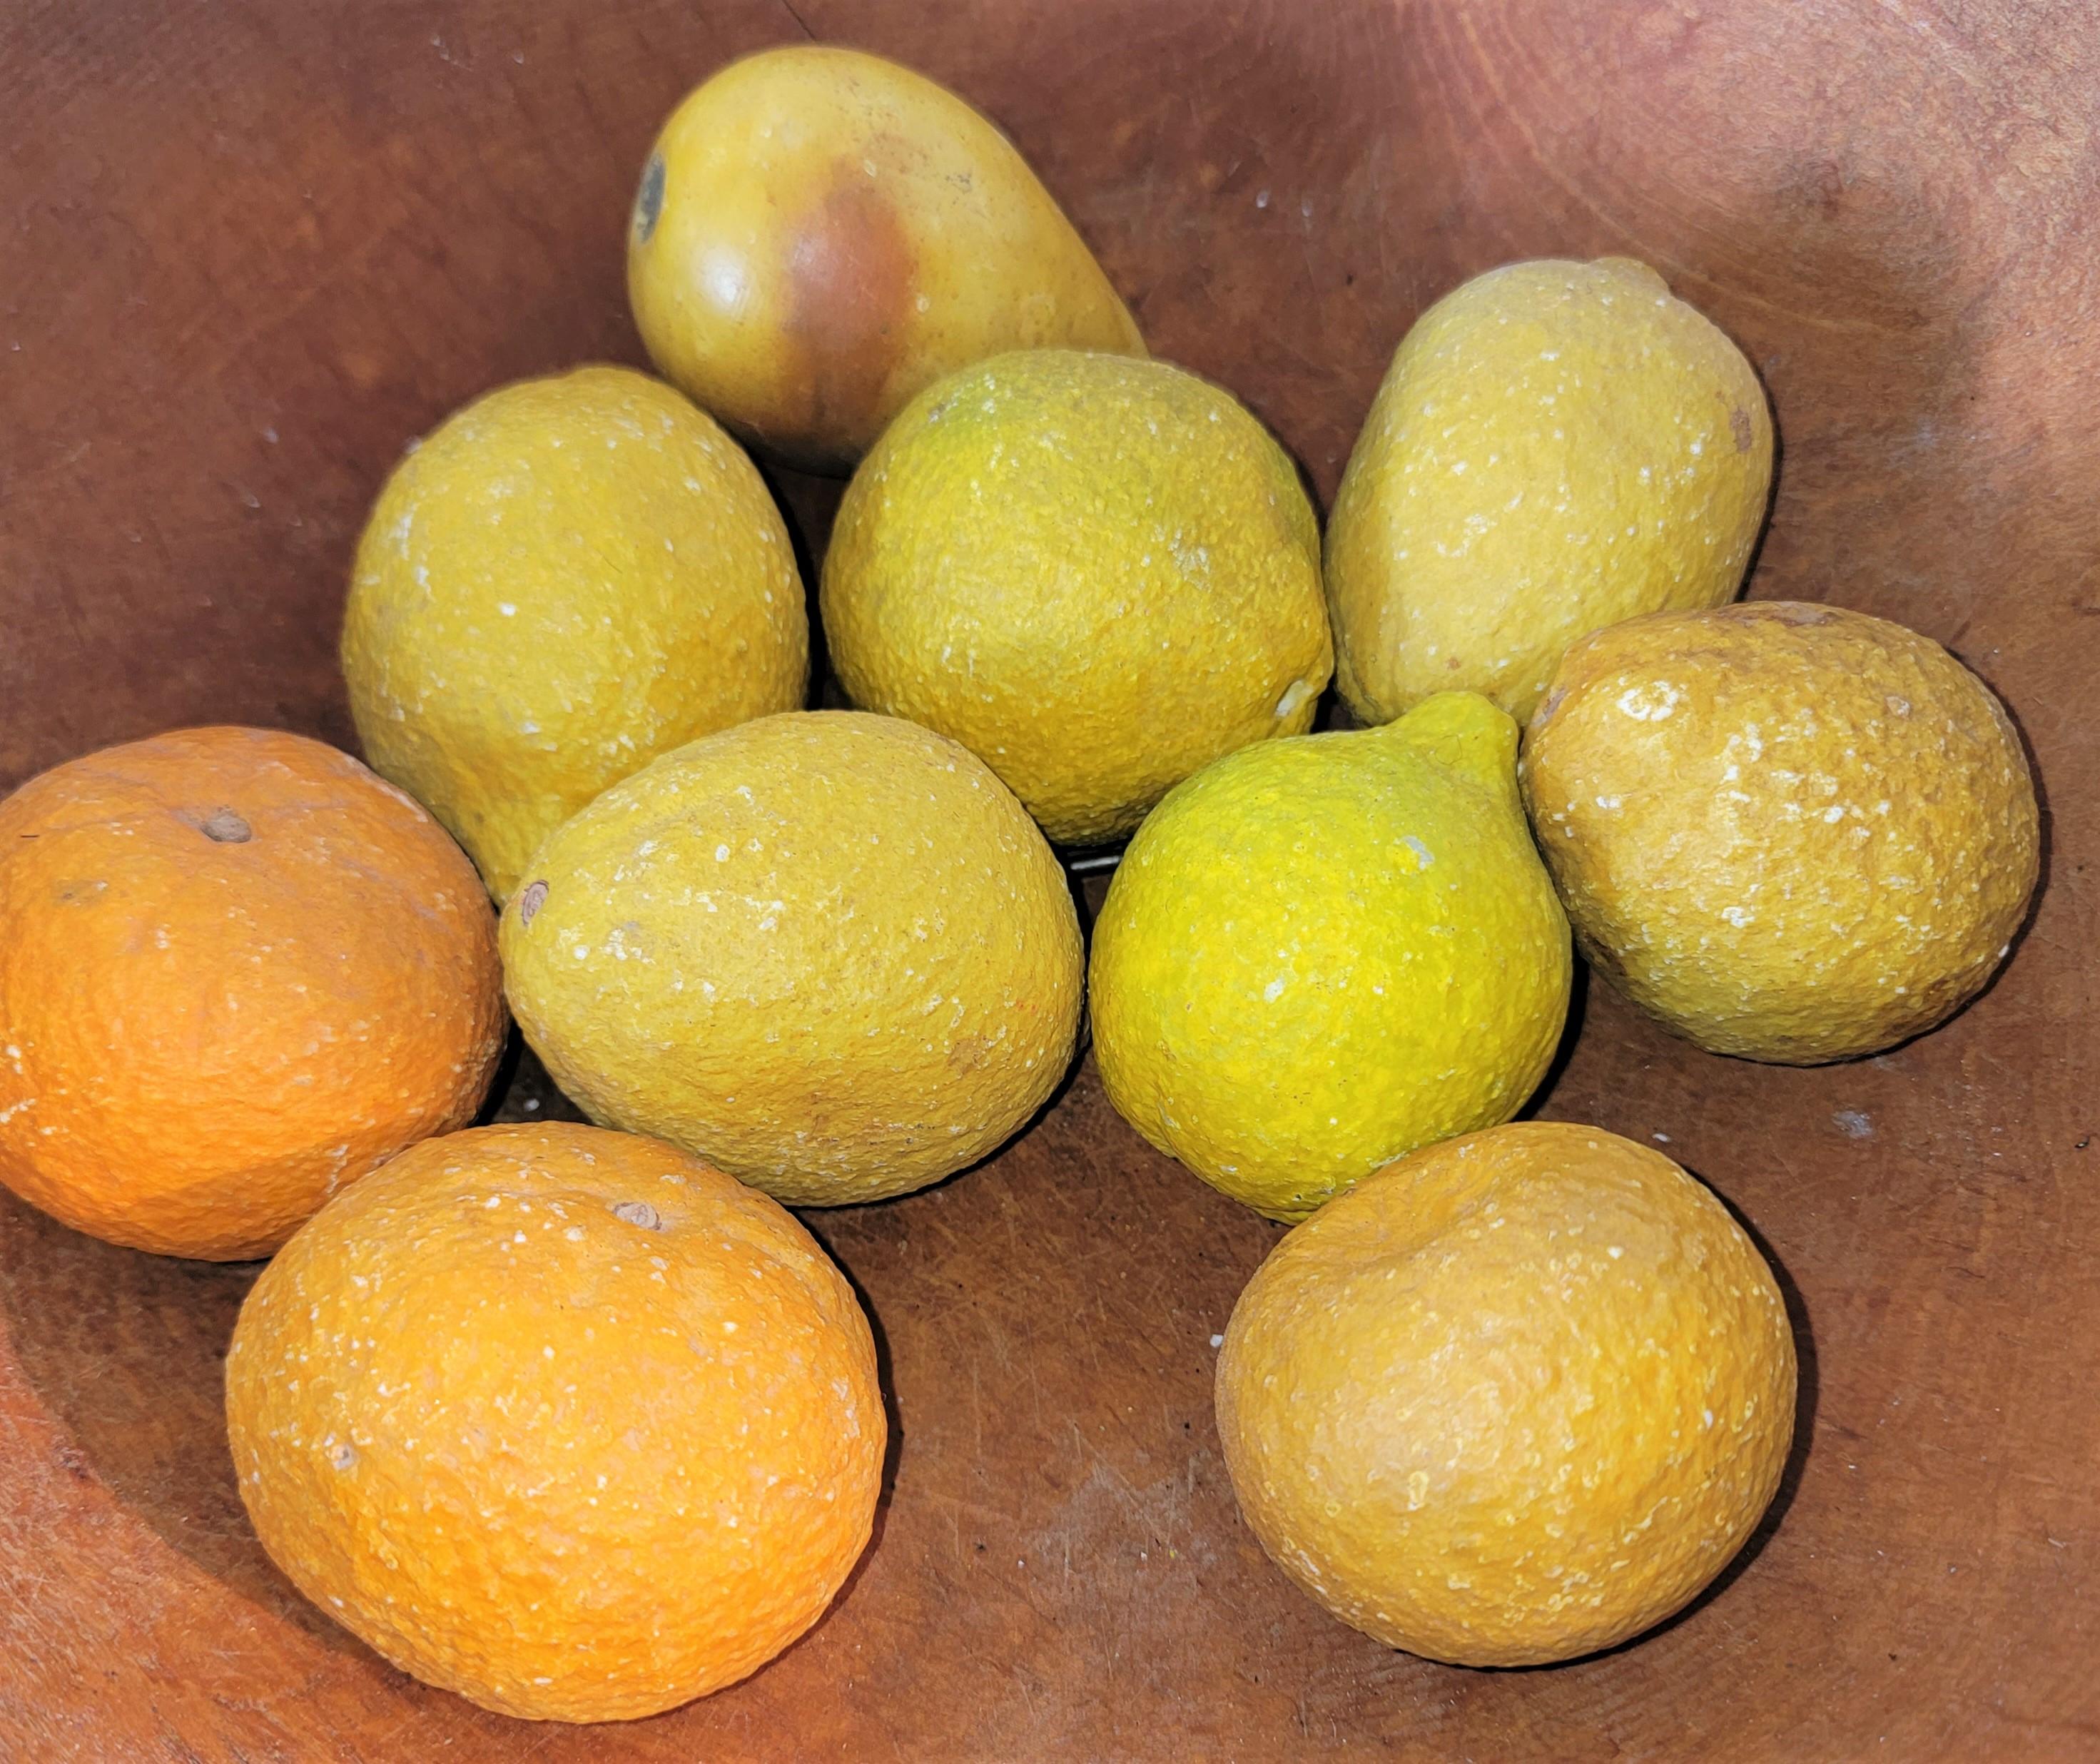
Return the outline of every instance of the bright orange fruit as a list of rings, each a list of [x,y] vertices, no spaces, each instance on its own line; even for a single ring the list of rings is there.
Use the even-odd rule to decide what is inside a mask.
[[[464,1124],[479,1105],[501,1047],[504,1025],[493,919],[473,866],[429,814],[343,752],[289,733],[221,726],[171,733],[77,759],[33,778],[0,806],[0,1182],[69,1225],[114,1242],[167,1254],[231,1260],[272,1251],[333,1193],[415,1140]]]
[[[227,1417],[241,1494],[267,1550],[309,1599],[404,1670],[497,1711],[531,1718],[583,1721],[645,1717],[743,1678],[808,1629],[836,1594],[870,1537],[886,1435],[870,1328],[847,1281],[802,1228],[774,1202],[665,1143],[566,1122],[487,1127],[424,1142],[333,1202],[271,1262],[243,1307],[227,1362]]]

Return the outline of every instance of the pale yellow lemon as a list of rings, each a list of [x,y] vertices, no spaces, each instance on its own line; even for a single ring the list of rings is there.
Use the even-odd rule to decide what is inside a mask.
[[[879,1199],[937,1181],[987,1155],[1035,1114],[1067,1068],[1074,1049],[1084,977],[1075,908],[1061,869],[1017,800],[967,750],[915,724],[852,712],[814,712],[763,718],[690,744],[611,788],[547,840],[505,912],[500,933],[507,991],[520,1026],[561,1087],[598,1121],[671,1140],[787,1202],[819,1206]]]
[[[922,722],[963,742],[1000,774],[1056,841],[1088,845],[1125,836],[1169,787],[1224,752],[1310,726],[1332,659],[1320,588],[1317,520],[1287,455],[1228,393],[1167,364],[1066,351],[1035,351],[985,361],[931,387],[901,415],[858,470],[840,507],[824,567],[821,605],[829,655],[855,703]]]
[[[808,669],[808,617],[787,528],[755,468],[720,426],[670,387],[631,369],[593,367],[501,388],[457,412],[408,454],[382,491],[358,547],[342,638],[342,659],[359,737],[373,768],[423,802],[464,845],[499,902],[515,887],[520,866],[549,832],[615,781],[695,736],[802,703]]]
[[[1468,282],[1424,312],[1396,353],[1348,463],[1330,521],[1326,571],[1341,692],[1361,721],[1383,722],[1440,690],[1476,690],[1524,721],[1569,644],[1587,632],[1652,610],[1717,606],[1737,593],[1767,506],[1773,433],[1764,395],[1751,366],[1727,336],[1639,262],[1608,258],[1590,263],[1547,259],[1508,265]]]

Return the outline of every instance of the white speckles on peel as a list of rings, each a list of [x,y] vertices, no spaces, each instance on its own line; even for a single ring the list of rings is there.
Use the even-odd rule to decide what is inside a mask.
[[[1265,1001],[1273,1003],[1280,997],[1285,990],[1286,983],[1284,978],[1280,977],[1273,980],[1264,987],[1263,995]]]
[[[1652,688],[1631,687],[1621,694],[1617,702],[1618,710],[1627,717],[1643,721],[1660,721],[1672,715],[1682,696],[1679,688],[1666,682],[1658,682]]]
[[[505,602],[499,603],[498,607],[499,613],[505,617],[515,617],[517,608],[514,603]]]
[[[1417,836],[1410,833],[1402,836],[1402,843],[1414,854],[1419,869],[1425,870],[1432,867],[1436,861],[1433,854],[1425,843]]]

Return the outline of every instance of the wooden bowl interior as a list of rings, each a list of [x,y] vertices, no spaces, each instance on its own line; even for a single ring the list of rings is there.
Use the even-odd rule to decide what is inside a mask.
[[[1290,0],[694,0],[57,5],[38,0],[0,24],[0,208],[13,243],[0,288],[0,787],[106,743],[200,721],[278,725],[351,743],[334,646],[348,555],[368,501],[406,440],[492,384],[593,358],[641,360],[623,297],[621,236],[631,187],[656,123],[682,91],[731,55],[809,33],[895,55],[963,92],[1007,128],[1092,243],[1159,352],[1233,387],[1295,450],[1325,502],[1390,352],[1419,308],[1468,274],[1519,256],[1636,254],[1738,338],[1767,381],[1783,443],[1775,509],[1751,592],[1835,601],[1899,619],[1948,643],[2003,694],[2029,739],[2052,813],[2046,891],[2014,961],[1988,995],[1944,1031],[1868,1062],[1799,1072],[1713,1059],[1664,1038],[1597,985],[1540,1109],[1663,1145],[1735,1206],[1782,1272],[1802,1350],[1800,1439],[1773,1515],[1713,1591],[1643,1643],[1555,1670],[1470,1674],[1387,1652],[1325,1617],[1269,1568],[1235,1513],[1210,1420],[1211,1343],[1275,1232],[1147,1150],[1081,1069],[1039,1127],[989,1166],[904,1202],[810,1218],[866,1294],[882,1338],[897,1440],[877,1544],[819,1629],[747,1684],[663,1718],[598,1733],[516,1724],[406,1680],[301,1602],[259,1551],[236,1497],[218,1409],[219,1359],[251,1270],[159,1260],[95,1244],[0,1198],[0,1584],[15,1642],[0,1663],[0,1730],[44,1757],[1194,1758],[1390,1754],[1527,1757],[2069,1755],[2096,1744],[2091,1607],[2100,1535],[2093,1131],[2094,747],[2083,703],[2100,608],[2095,142],[2100,25],[2076,7],[1498,0],[1302,5]],[[813,562],[836,486],[778,475]],[[566,1109],[527,1061],[511,1074],[507,1118]]]

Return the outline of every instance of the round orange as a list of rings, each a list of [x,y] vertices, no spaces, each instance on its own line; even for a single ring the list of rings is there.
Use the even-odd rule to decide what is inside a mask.
[[[805,1231],[776,1202],[665,1143],[576,1124],[491,1127],[423,1143],[333,1202],[276,1258],[243,1305],[227,1365],[228,1421],[240,1491],[266,1550],[309,1599],[404,1670],[500,1713],[580,1722],[646,1716],[742,1678],[808,1629],[835,1595],[870,1537],[886,1434],[870,1329],[849,1284]]]
[[[1216,1416],[1228,1470],[1245,1517],[1283,1572],[1340,1619],[1391,1647],[1468,1666],[1515,1666],[1575,1658],[1638,1635],[1683,1607],[1736,1555],[1774,1496],[1793,1436],[1798,1365],[1780,1289],[1755,1245],[1716,1197],[1661,1153],[1598,1129],[1555,1121],[1507,1125],[1412,1152],[1321,1209],[1273,1249],[1236,1303],[1217,1365]]]
[[[72,1227],[131,1247],[192,1257],[235,1260],[271,1252],[333,1193],[415,1140],[470,1120],[492,1075],[505,1032],[493,917],[471,863],[424,809],[343,752],[289,733],[221,726],[171,733],[77,759],[32,779],[0,806],[0,1182]]]

